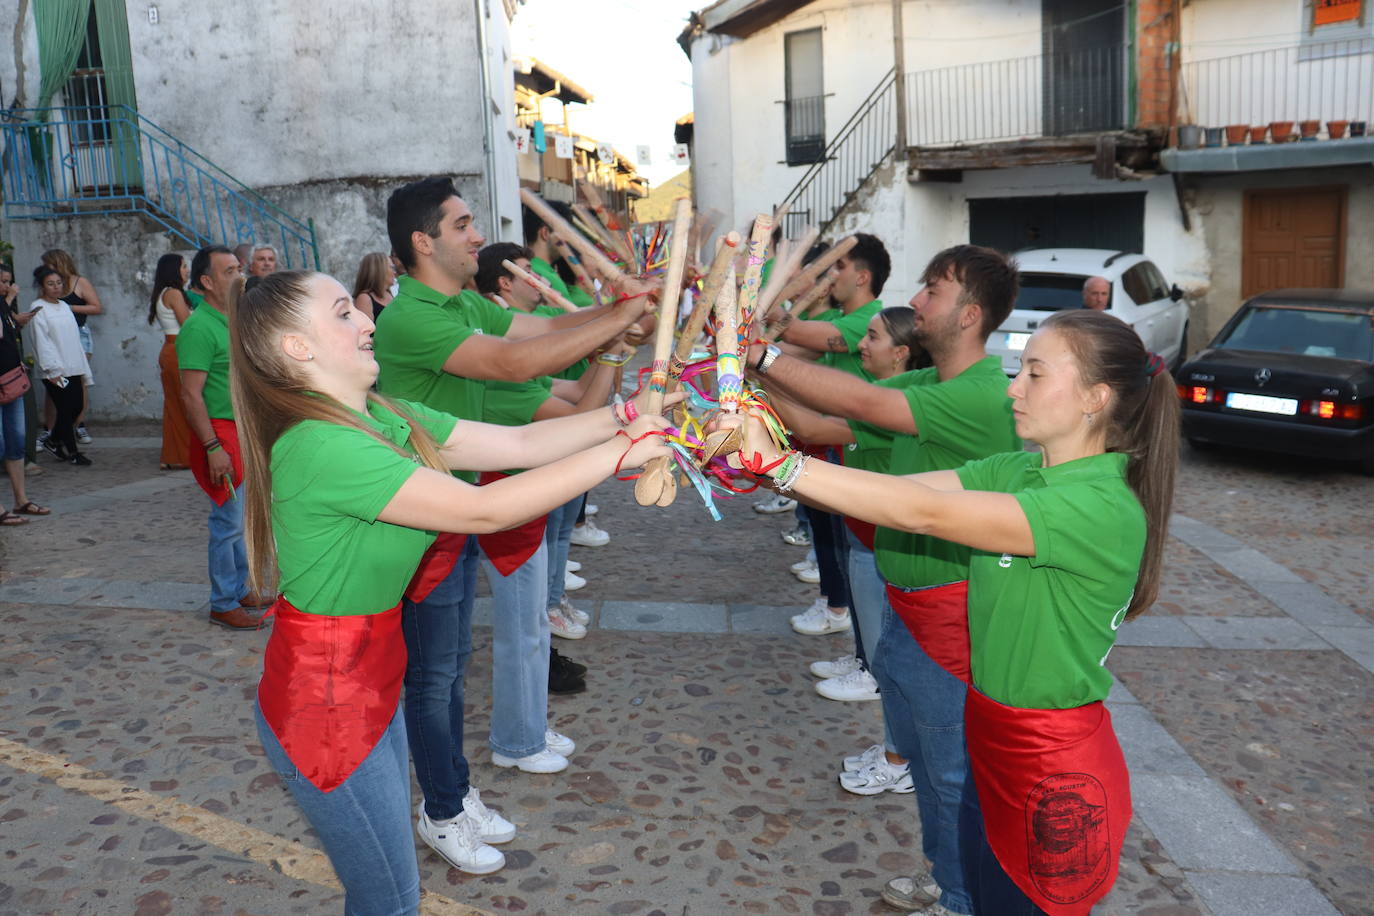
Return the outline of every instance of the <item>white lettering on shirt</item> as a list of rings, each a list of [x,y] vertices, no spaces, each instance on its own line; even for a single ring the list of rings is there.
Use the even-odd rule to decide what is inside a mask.
[[[1005,552],[1001,557],[998,562],[999,567],[1004,568],[1010,568],[1012,565],[1013,556]]]

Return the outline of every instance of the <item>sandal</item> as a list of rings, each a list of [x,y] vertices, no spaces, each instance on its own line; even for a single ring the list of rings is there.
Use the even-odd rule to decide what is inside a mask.
[[[28,524],[29,520],[8,511],[0,512],[0,526],[7,527]]]
[[[14,513],[23,515],[44,516],[48,515],[52,512],[49,508],[40,506],[30,500],[22,505],[10,510]]]

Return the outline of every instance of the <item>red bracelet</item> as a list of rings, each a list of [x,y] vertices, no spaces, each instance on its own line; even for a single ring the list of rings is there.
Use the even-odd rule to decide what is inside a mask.
[[[621,481],[637,479],[639,475],[621,476],[621,472],[624,461],[632,447],[647,438],[655,435],[666,437],[666,432],[662,430],[651,430],[637,437],[631,437],[623,429],[618,431],[616,435],[625,437],[631,441],[618,460],[613,475]]]
[[[633,399],[622,402],[625,409],[626,424],[627,426],[635,421],[639,415]]]
[[[754,476],[761,477],[765,476],[767,472],[779,466],[788,457],[785,453],[769,464],[763,466],[763,455],[756,451],[752,457],[740,456],[741,465]]]

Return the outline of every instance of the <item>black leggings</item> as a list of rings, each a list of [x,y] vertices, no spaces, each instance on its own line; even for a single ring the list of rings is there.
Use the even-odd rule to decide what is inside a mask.
[[[810,507],[805,507],[810,526],[820,579],[819,588],[831,607],[849,608],[850,602],[845,553],[847,546],[842,517]]]
[[[50,432],[52,441],[69,457],[77,454],[77,445],[74,433],[74,424],[83,407],[84,376],[69,376],[65,387],[60,387],[51,380],[43,379],[48,398],[52,401],[55,411],[55,422]]]

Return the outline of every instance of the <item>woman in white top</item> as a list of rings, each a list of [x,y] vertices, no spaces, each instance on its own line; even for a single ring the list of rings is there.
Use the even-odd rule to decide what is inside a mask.
[[[187,261],[181,254],[164,254],[157,262],[148,316],[149,324],[157,323],[165,335],[158,361],[164,394],[161,466],[162,470],[183,469],[189,466],[189,449],[190,431],[181,400],[181,390],[176,349],[176,339],[182,325],[190,314],[190,306],[184,291],[189,272]]]
[[[53,404],[55,413],[50,435],[43,443],[43,447],[60,460],[79,466],[88,466],[92,461],[77,450],[74,424],[83,407],[85,385],[90,383],[91,372],[71,307],[62,300],[65,285],[62,275],[54,268],[43,265],[34,270],[35,283],[41,297],[29,308],[34,315],[31,323],[37,358],[49,402]]]

